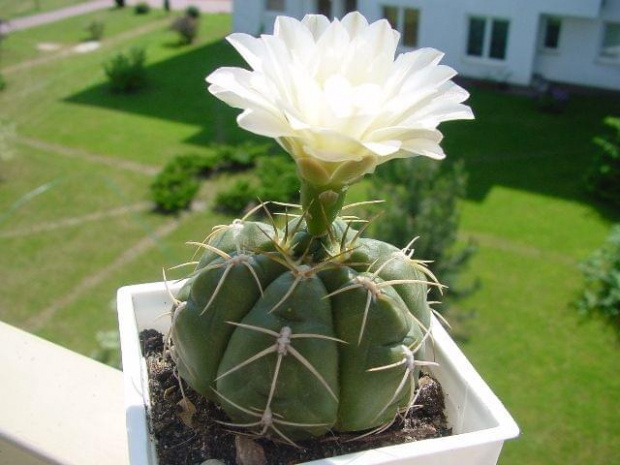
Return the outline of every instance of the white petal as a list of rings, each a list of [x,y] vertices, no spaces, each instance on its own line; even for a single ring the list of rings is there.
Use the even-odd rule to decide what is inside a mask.
[[[253,69],[259,71],[262,69],[262,62],[265,52],[264,45],[261,40],[250,35],[242,33],[233,33],[226,37],[227,41],[231,44],[250,66]]]
[[[305,16],[302,20],[302,24],[304,24],[314,37],[315,43],[321,37],[330,24],[330,22],[327,17],[322,15],[310,14]]]
[[[425,139],[413,139],[402,143],[402,150],[413,154],[420,155],[435,159],[441,159],[445,158],[445,154],[440,146],[436,143],[432,141]]]
[[[290,127],[286,123],[285,121],[266,111],[254,110],[247,109],[237,117],[237,122],[241,128],[245,129],[253,133],[269,137],[279,138],[280,137],[290,136],[294,134]]]
[[[290,50],[292,54],[304,57],[313,52],[315,42],[311,32],[299,21],[294,18],[283,16],[277,16],[274,27],[274,35],[282,40],[286,47]]]
[[[384,156],[391,155],[397,152],[401,149],[402,142],[398,140],[387,140],[380,143],[374,142],[367,142],[362,144],[372,152],[380,156]]]
[[[349,13],[342,19],[342,23],[344,27],[347,31],[350,37],[354,37],[362,33],[368,26],[368,22],[364,16],[358,12],[354,11]]]
[[[385,140],[396,139],[403,141],[415,139],[426,139],[437,143],[441,142],[443,136],[441,132],[435,129],[430,130],[426,129],[420,129],[408,127],[388,127],[386,128],[381,128],[374,131],[369,135],[368,139],[376,142],[380,142]]]
[[[224,67],[218,69],[209,75],[206,80],[211,84],[209,91],[218,98],[224,101],[233,107],[242,109],[251,108],[264,108],[276,114],[279,110],[268,100],[264,94],[255,91],[252,83],[253,73],[247,70],[240,68]]]

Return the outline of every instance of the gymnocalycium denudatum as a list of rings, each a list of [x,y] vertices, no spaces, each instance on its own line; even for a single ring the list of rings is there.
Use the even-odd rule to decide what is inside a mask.
[[[371,24],[357,12],[330,23],[324,16],[308,15],[301,21],[284,17],[277,18],[273,34],[258,38],[236,33],[227,38],[253,69],[219,68],[208,77],[209,89],[218,99],[245,111],[237,118],[240,127],[275,139],[297,161],[302,205],[282,205],[285,215],[276,222],[263,203],[254,210],[266,210],[266,221],[252,221],[250,215],[214,229],[203,241],[194,243],[201,256],[175,300],[169,342],[181,378],[202,395],[220,404],[230,418],[229,427],[247,428],[252,434],[272,436],[292,444],[301,439],[321,435],[331,430],[369,432],[382,430],[415,404],[418,367],[433,363],[425,359],[425,344],[430,335],[431,309],[426,297],[429,286],[441,286],[422,260],[413,257],[412,243],[402,249],[361,235],[368,223],[348,214],[344,201],[348,187],[391,158],[420,155],[443,159],[439,122],[474,117],[464,104],[469,94],[450,80],[456,72],[438,63],[443,55],[434,49],[421,49],[394,57],[399,36],[384,19]]]

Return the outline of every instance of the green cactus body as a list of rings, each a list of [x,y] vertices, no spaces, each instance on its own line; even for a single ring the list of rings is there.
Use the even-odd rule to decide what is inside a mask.
[[[282,231],[264,223],[237,220],[227,227],[218,227],[202,246],[204,254],[179,296],[183,300],[174,311],[171,337],[173,352],[181,377],[199,393],[219,403],[230,417],[232,426],[246,427],[260,434],[276,436],[288,442],[324,434],[329,431],[365,431],[391,423],[398,412],[412,406],[417,368],[423,358],[423,343],[429,333],[430,309],[426,301],[427,285],[436,283],[423,265],[393,246],[376,240],[362,238],[342,220],[335,220],[326,236],[319,238],[309,235],[302,220],[291,221]]]

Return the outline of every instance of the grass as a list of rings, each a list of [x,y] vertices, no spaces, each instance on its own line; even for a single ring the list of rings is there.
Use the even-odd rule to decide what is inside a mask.
[[[23,16],[39,14],[71,6],[85,2],[85,0],[0,0],[0,7],[1,17],[6,20],[16,18]]]
[[[221,39],[230,28],[229,16],[203,16],[199,42],[190,47],[179,47],[160,12],[138,18],[130,11],[103,11],[109,23],[102,48],[89,54],[64,56],[24,66],[27,61],[42,58],[32,48],[40,41],[58,41],[68,46],[81,40],[85,17],[14,34],[5,44],[4,55],[15,69],[6,73],[10,85],[0,96],[4,116],[17,123],[20,138],[17,157],[0,165],[0,271],[4,284],[0,293],[1,318],[87,355],[96,348],[96,331],[115,328],[114,291],[123,284],[160,280],[162,267],[182,262],[189,256],[183,242],[202,238],[214,224],[230,220],[208,210],[171,218],[154,215],[147,207],[122,213],[119,209],[139,206],[148,198],[149,168],[160,166],[173,155],[203,151],[207,143],[219,140],[233,143],[253,137],[236,128],[235,111],[219,103],[205,92],[204,76],[217,67],[241,62]],[[616,369],[620,348],[616,332],[600,320],[581,320],[570,304],[582,283],[576,264],[602,243],[612,223],[620,220],[619,214],[585,196],[581,181],[594,152],[591,138],[603,130],[602,117],[620,113],[619,97],[573,96],[566,114],[557,116],[538,113],[528,97],[498,93],[470,86],[476,122],[445,124],[447,160],[464,158],[470,175],[470,192],[463,204],[461,236],[475,239],[480,247],[464,279],[482,281],[482,288],[458,306],[476,314],[467,324],[470,338],[461,347],[518,420],[523,437],[506,445],[502,465],[551,463],[600,465],[614,463],[620,452],[616,404],[620,403],[620,380]],[[132,46],[146,47],[150,88],[135,95],[112,95],[108,90],[101,64],[115,54]],[[208,204],[227,177],[204,183],[199,198]],[[26,202],[20,202],[28,192],[52,182],[50,189]],[[365,185],[352,189],[350,201],[365,199]],[[144,173],[122,164],[128,161],[145,167]],[[92,213],[104,213],[98,220]]]

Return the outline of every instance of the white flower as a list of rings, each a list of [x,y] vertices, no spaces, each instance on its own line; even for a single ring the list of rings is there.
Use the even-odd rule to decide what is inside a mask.
[[[229,36],[228,40],[248,63],[252,70],[230,67],[220,68],[207,77],[210,92],[231,106],[245,110],[236,119],[241,127],[256,134],[275,138],[296,160],[302,178],[314,185],[346,185],[373,171],[377,165],[394,158],[421,155],[439,159],[445,156],[439,144],[443,136],[436,128],[442,121],[473,118],[470,108],[462,104],[468,97],[468,93],[450,80],[456,73],[452,68],[438,64],[444,54],[434,49],[424,48],[394,57],[400,35],[385,19],[369,24],[361,14],[354,12],[330,23],[325,16],[308,15],[301,21],[287,17],[277,17],[273,35],[264,35],[258,38],[238,33]]]

